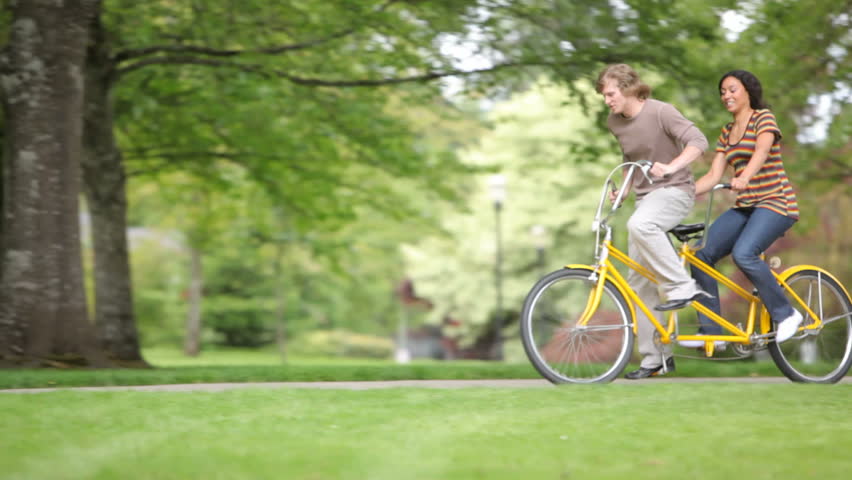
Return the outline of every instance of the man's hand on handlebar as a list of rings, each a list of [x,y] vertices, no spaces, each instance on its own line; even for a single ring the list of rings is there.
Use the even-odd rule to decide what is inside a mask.
[[[609,193],[609,197],[610,203],[614,204],[617,198],[619,193],[619,189],[611,189]],[[630,191],[626,191],[624,196],[622,198],[620,203],[623,203]]]
[[[677,171],[671,164],[665,164],[656,162],[652,164],[649,173],[653,176],[659,178],[666,178],[673,174]]]

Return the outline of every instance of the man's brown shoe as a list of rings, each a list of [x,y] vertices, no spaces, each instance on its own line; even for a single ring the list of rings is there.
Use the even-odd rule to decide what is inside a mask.
[[[675,371],[675,365],[673,357],[669,357],[665,363],[665,370],[662,365],[652,368],[639,367],[640,368],[625,375],[625,378],[633,380],[638,379],[642,379],[651,377],[664,375],[667,373]]]

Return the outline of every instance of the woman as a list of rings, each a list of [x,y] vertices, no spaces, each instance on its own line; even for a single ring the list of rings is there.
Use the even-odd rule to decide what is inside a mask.
[[[734,178],[730,181],[732,191],[737,193],[736,205],[721,215],[710,227],[705,245],[696,255],[711,267],[728,254],[756,288],[776,327],[775,341],[779,343],[792,337],[802,322],[802,315],[794,309],[775,280],[769,267],[759,256],[777,239],[781,237],[800,217],[795,193],[782,164],[780,142],[782,136],[774,115],[763,102],[761,83],[751,72],[735,70],[722,75],[719,87],[722,103],[732,115],[732,121],[724,126],[718,139],[710,171],[696,182],[696,195],[708,192],[720,181],[727,166],[732,166]],[[692,275],[702,289],[714,296],[709,299],[701,299],[701,303],[718,314],[720,310],[717,282],[697,268],[692,268]],[[700,335],[722,335],[722,327],[699,313]],[[680,341],[681,346],[702,348],[704,341]]]

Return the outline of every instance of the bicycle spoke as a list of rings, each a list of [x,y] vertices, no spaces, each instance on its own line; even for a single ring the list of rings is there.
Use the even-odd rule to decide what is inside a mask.
[[[836,382],[845,375],[852,363],[852,304],[842,288],[835,280],[818,270],[800,270],[785,281],[806,306],[822,319],[817,328],[806,328],[816,323],[809,314],[805,314],[804,329],[792,338],[782,344],[770,343],[769,349],[773,359],[785,375],[792,380],[800,382],[829,383]],[[794,296],[788,295],[795,308],[801,308]]]
[[[580,327],[576,324],[588,307],[589,298],[595,283],[589,280],[589,272],[585,270],[566,270],[553,273],[534,287],[527,298],[522,316],[522,338],[525,350],[536,368],[547,378],[556,383],[588,383],[612,380],[623,368],[632,350],[632,335],[626,302],[614,287],[608,284],[604,289],[600,304],[588,317],[588,322]]]

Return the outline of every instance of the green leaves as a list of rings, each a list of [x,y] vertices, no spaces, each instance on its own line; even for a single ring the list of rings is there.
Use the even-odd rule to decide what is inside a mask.
[[[581,159],[570,151],[573,143],[595,144],[605,137],[593,128],[577,103],[565,104],[568,93],[566,89],[542,81],[529,91],[498,104],[488,119],[496,125],[493,130],[483,135],[479,145],[466,151],[463,159],[471,165],[496,167],[506,177],[507,197],[500,211],[503,252],[502,278],[505,310],[516,312],[530,287],[540,275],[568,263],[590,261],[593,236],[588,229],[598,200],[602,178],[619,160],[614,153]],[[471,194],[468,201],[469,211],[442,209],[438,215],[447,235],[413,242],[405,248],[407,267],[419,295],[432,301],[435,306],[429,317],[432,322],[440,323],[446,316],[463,322],[465,339],[469,341],[495,308],[496,228],[495,208],[488,193],[488,176],[482,175],[467,184]],[[546,263],[538,264],[536,248],[543,248]],[[543,229],[543,235],[537,239],[532,232],[536,225]],[[589,87],[580,85],[578,89],[589,96],[594,95]]]
[[[318,297],[333,302],[337,313],[356,306],[344,297],[375,300],[392,276],[402,276],[395,245],[409,241],[425,258],[412,264],[426,292],[440,300],[442,312],[456,312],[474,322],[487,317],[488,302],[474,302],[491,283],[493,214],[481,178],[469,175],[501,169],[509,178],[512,199],[505,209],[509,258],[506,273],[518,282],[510,293],[516,300],[529,286],[535,260],[528,233],[533,224],[543,224],[567,260],[573,248],[582,251],[586,220],[583,214],[596,199],[602,159],[618,151],[605,131],[602,111],[589,83],[604,63],[629,62],[639,69],[661,99],[672,102],[698,124],[712,141],[728,114],[718,105],[717,77],[730,68],[748,68],[758,74],[781,122],[802,116],[814,94],[836,92],[849,83],[847,3],[755,2],[751,27],[734,43],[727,42],[719,15],[736,5],[732,0],[624,0],[436,1],[348,0],[267,2],[259,0],[191,2],[105,0],[105,16],[117,80],[114,90],[118,130],[132,183],[131,209],[140,222],[179,228],[215,251],[235,232],[255,232],[267,247],[282,235],[305,240],[296,250],[310,258],[328,290]],[[835,116],[832,138],[811,162],[798,162],[795,168],[846,171],[843,115]],[[477,110],[464,102],[508,100],[514,92],[539,90],[539,78],[551,78],[567,89],[542,88],[539,95],[518,95],[488,116],[495,129],[486,135]],[[438,82],[444,75],[494,67],[491,72],[455,75],[467,97],[448,103]],[[795,142],[797,125],[785,129],[785,144],[805,153]],[[352,273],[355,267],[368,269],[369,288]],[[292,269],[310,268],[296,261]]]

